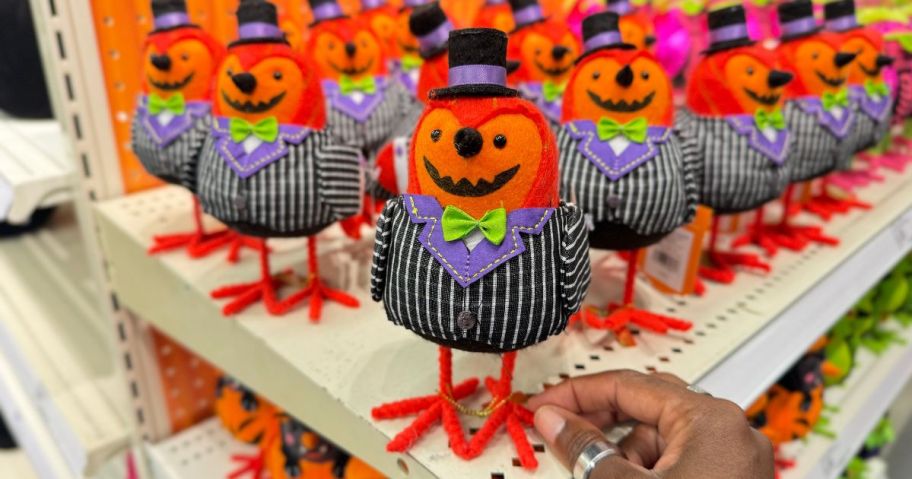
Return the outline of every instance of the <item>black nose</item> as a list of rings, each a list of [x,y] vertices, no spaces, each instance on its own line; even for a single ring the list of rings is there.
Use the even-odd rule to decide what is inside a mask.
[[[483,146],[483,139],[480,133],[475,128],[461,128],[455,135],[454,142],[457,153],[464,158],[468,159],[477,155],[481,150]]]
[[[345,51],[348,57],[353,58],[355,55],[357,51],[357,47],[354,43],[350,42],[349,42],[345,44]]]
[[[782,71],[774,70],[769,73],[768,80],[768,84],[770,88],[777,88],[785,85],[791,81],[794,76],[790,73]]]
[[[883,67],[889,66],[893,64],[895,60],[892,56],[882,55],[878,55],[876,62],[877,66],[882,68]]]
[[[155,68],[161,71],[166,72],[170,70],[172,62],[170,58],[167,54],[163,55],[157,55],[153,54],[151,57],[151,62]]]
[[[836,66],[840,68],[844,67],[853,61],[857,57],[857,53],[852,53],[838,52],[835,57],[835,62]]]
[[[651,46],[656,43],[657,39],[656,36],[652,35],[647,35],[644,40],[647,47]]]
[[[633,84],[634,78],[634,74],[632,70],[629,65],[625,65],[616,75],[616,82],[621,86],[625,88],[629,87]]]
[[[241,73],[231,76],[232,80],[239,90],[245,94],[249,94],[253,92],[256,88],[257,84],[256,77],[249,73]]]
[[[553,58],[557,61],[561,61],[566,55],[570,50],[566,47],[562,45],[555,45],[552,50],[552,54]]]

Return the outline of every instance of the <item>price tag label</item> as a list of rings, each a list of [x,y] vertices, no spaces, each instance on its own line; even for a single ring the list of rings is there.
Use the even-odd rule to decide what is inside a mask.
[[[661,292],[672,294],[688,294],[693,291],[700,260],[703,239],[711,223],[712,213],[708,208],[700,207],[694,221],[686,226],[677,229],[657,244],[646,249],[641,258],[641,266],[648,279]]]
[[[903,250],[912,248],[912,211],[909,211],[895,221],[892,227],[893,234],[898,246]]]

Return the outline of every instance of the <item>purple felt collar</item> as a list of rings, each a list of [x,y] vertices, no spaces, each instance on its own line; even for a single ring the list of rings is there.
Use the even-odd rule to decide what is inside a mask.
[[[539,82],[527,82],[517,85],[522,96],[534,102],[548,119],[553,122],[557,123],[561,122],[563,98],[559,96],[554,102],[549,102],[545,100],[543,92],[543,84]]]
[[[417,86],[420,73],[420,68],[417,68],[407,71],[403,69],[399,60],[395,60],[392,67],[394,75],[397,79],[413,97],[417,96]]]
[[[374,94],[364,94],[364,99],[360,104],[355,102],[351,96],[342,94],[338,83],[334,80],[323,80],[322,85],[331,107],[339,111],[352,118],[359,123],[363,123],[367,121],[378,107],[382,104],[385,99],[385,92],[387,85],[387,78],[380,76],[375,78],[377,90]]]
[[[279,125],[279,137],[272,143],[262,143],[249,154],[244,149],[242,143],[235,143],[231,138],[229,125],[231,118],[223,117],[216,117],[213,122],[211,133],[214,139],[217,152],[230,168],[242,178],[248,178],[267,166],[285,157],[289,152],[288,144],[299,145],[314,131],[305,127],[294,125]]]
[[[523,253],[527,249],[519,234],[539,235],[554,212],[554,208],[529,208],[513,210],[507,215],[507,234],[503,242],[498,246],[483,239],[471,252],[461,240],[448,242],[444,240],[442,229],[439,224],[443,214],[443,208],[434,196],[402,194],[403,204],[413,224],[425,224],[418,239],[422,245],[456,282],[464,288],[479,280],[505,262]]]
[[[819,124],[829,131],[833,136],[840,140],[845,139],[851,131],[854,123],[854,110],[851,106],[845,107],[845,113],[840,120],[823,108],[822,99],[816,96],[808,96],[794,100],[799,108],[806,113],[817,115]]]
[[[571,137],[577,141],[577,150],[598,168],[601,172],[615,182],[659,154],[659,145],[668,141],[671,137],[672,129],[659,126],[649,126],[647,138],[643,144],[631,143],[620,155],[616,155],[608,143],[600,140],[597,135],[597,127],[595,123],[589,120],[576,120],[564,125]]]
[[[789,133],[788,129],[778,130],[774,141],[770,141],[757,127],[753,115],[746,114],[744,115],[732,115],[725,117],[731,127],[739,134],[743,136],[748,136],[748,140],[750,147],[759,152],[768,158],[774,163],[781,166],[785,161],[788,155],[788,147]]]
[[[211,107],[210,102],[196,101],[186,101],[186,110],[183,115],[175,116],[167,125],[161,125],[156,119],[157,115],[151,115],[148,111],[148,97],[141,94],[137,106],[137,114],[146,133],[159,148],[164,148],[170,145],[180,136],[192,128],[198,119],[202,118],[210,113]]]
[[[859,106],[860,111],[870,118],[879,123],[885,121],[889,115],[893,101],[890,96],[877,98],[869,96],[863,86],[857,85],[853,85],[849,87],[850,96]]]

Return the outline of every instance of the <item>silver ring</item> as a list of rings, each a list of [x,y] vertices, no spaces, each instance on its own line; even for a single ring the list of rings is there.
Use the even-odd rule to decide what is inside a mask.
[[[699,386],[692,384],[688,386],[687,385],[686,389],[694,393],[704,395],[709,397],[713,397],[712,395]]]
[[[581,454],[577,458],[573,470],[573,479],[588,479],[600,461],[610,456],[618,454],[617,448],[605,441],[597,441],[585,448]]]

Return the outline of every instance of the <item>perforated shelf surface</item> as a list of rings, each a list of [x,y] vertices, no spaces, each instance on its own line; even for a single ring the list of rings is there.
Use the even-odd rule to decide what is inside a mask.
[[[312,324],[302,309],[282,318],[269,317],[259,306],[232,320],[220,316],[220,304],[208,298],[210,289],[257,278],[257,262],[250,256],[233,268],[219,255],[193,262],[180,252],[152,258],[144,254],[152,234],[190,229],[190,196],[178,188],[167,187],[103,203],[96,211],[115,288],[121,304],[272,400],[337,443],[392,477],[498,478],[563,477],[569,476],[540,446],[536,455],[541,465],[534,475],[514,465],[515,451],[504,433],[497,436],[483,457],[467,463],[452,457],[442,431],[434,430],[405,456],[386,453],[384,444],[410,421],[375,422],[369,417],[370,408],[388,401],[432,393],[436,387],[436,347],[385,320],[381,307],[367,298],[372,235],[357,243],[341,239],[337,230],[330,230],[321,241],[321,265],[326,276],[361,298],[362,306],[357,311],[328,304],[321,324]],[[637,335],[638,348],[622,348],[602,333],[571,331],[520,354],[516,372],[515,389],[533,393],[563,377],[620,368],[669,371],[745,406],[766,388],[871,285],[893,266],[912,244],[912,195],[908,195],[909,176],[889,175],[886,182],[862,191],[862,199],[876,204],[872,211],[839,217],[826,226],[826,231],[842,240],[840,248],[810,247],[800,255],[782,250],[772,262],[774,270],[769,276],[741,275],[734,286],[712,286],[702,298],[664,297],[643,284],[637,285],[640,306],[692,320],[696,325],[690,333],[661,336],[645,332]],[[493,355],[455,353],[454,378],[496,373],[500,360]],[[621,271],[596,254],[592,298],[606,299],[620,290]],[[273,270],[304,264],[303,240],[274,243]],[[533,444],[542,442],[530,431]],[[467,428],[479,425],[466,419]]]

